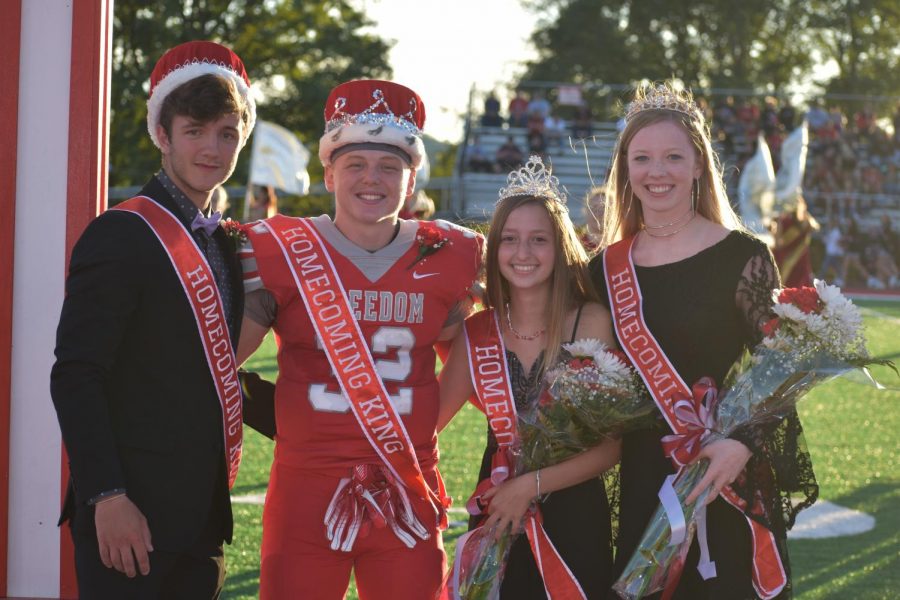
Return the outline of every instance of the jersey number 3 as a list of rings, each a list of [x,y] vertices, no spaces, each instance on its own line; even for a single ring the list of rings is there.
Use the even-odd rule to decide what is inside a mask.
[[[415,342],[415,336],[410,328],[404,327],[382,326],[372,335],[370,347],[374,360],[376,370],[384,381],[400,382],[405,381],[412,371],[412,362],[410,352]],[[309,389],[309,401],[316,411],[345,413],[350,410],[349,402],[340,391],[328,391],[328,384],[310,384]],[[402,415],[411,413],[413,392],[412,388],[400,388],[390,398],[397,413]],[[378,358],[378,354],[384,354],[392,349],[396,349],[397,358],[393,360]],[[321,341],[317,338],[317,346],[322,349]]]

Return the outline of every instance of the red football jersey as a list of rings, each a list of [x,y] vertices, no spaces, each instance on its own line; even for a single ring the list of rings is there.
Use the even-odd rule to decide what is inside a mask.
[[[326,216],[311,219],[329,253],[378,370],[413,443],[423,471],[431,469],[437,460],[435,427],[438,409],[438,388],[433,345],[458,306],[469,293],[480,272],[483,238],[478,234],[445,221],[401,221],[399,233],[388,246],[371,254],[349,242]],[[257,225],[248,232],[262,286],[274,296],[278,311],[273,326],[277,338],[279,375],[276,388],[277,460],[304,469],[344,477],[351,466],[380,461],[365,437],[338,385],[280,249],[264,225]]]

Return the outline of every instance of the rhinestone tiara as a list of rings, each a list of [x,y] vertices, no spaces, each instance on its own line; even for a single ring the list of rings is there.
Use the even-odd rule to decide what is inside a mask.
[[[545,165],[539,155],[531,155],[523,167],[509,173],[507,177],[507,185],[500,189],[498,203],[506,198],[517,196],[531,196],[552,199],[565,207],[567,198],[566,194],[561,188],[557,177],[551,175],[551,168]]]
[[[325,128],[326,133],[348,124],[394,125],[415,136],[421,135],[421,130],[414,124],[414,115],[417,109],[417,103],[415,98],[410,98],[409,103],[410,110],[406,113],[398,115],[394,114],[384,97],[382,89],[377,89],[372,92],[373,104],[358,114],[352,114],[344,112],[348,99],[340,96],[335,102],[334,113],[331,119],[327,121]],[[376,112],[380,108],[385,112]]]
[[[668,110],[678,112],[693,118],[703,119],[689,91],[679,92],[674,90],[670,85],[662,84],[645,87],[640,97],[627,106],[625,120],[629,121],[635,114],[649,110]]]

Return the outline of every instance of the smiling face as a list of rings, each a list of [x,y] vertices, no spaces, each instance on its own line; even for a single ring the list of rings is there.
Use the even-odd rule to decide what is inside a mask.
[[[627,159],[629,183],[634,193],[640,201],[645,221],[649,224],[656,224],[679,217],[690,209],[693,180],[700,176],[702,168],[697,153],[684,129],[669,119],[646,126],[635,134],[628,146]]]
[[[325,167],[324,178],[327,191],[335,194],[336,208],[335,223],[341,222],[342,232],[345,227],[354,228],[387,223],[392,226],[396,222],[398,213],[405,200],[413,194],[415,186],[415,171],[397,155],[389,152],[368,149],[350,151],[341,155],[330,165]]]
[[[157,129],[164,169],[175,185],[200,209],[205,207],[213,190],[227,180],[233,172],[242,143],[244,124],[237,114],[226,114],[207,122],[200,122],[183,115],[174,115],[169,128],[170,133],[160,124]]]
[[[551,219],[542,205],[535,203],[527,203],[511,211],[502,228],[497,253],[499,272],[507,282],[510,289],[524,289],[544,287],[550,287],[556,255],[554,229]]]

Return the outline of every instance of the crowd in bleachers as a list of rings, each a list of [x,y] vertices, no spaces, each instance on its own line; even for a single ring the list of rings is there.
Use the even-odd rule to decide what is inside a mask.
[[[721,96],[699,102],[711,124],[713,137],[725,164],[734,186],[744,164],[755,152],[758,133],[762,133],[770,149],[775,167],[779,168],[781,147],[785,138],[805,120],[808,125],[809,141],[803,189],[812,213],[828,225],[816,231],[813,243],[813,265],[816,275],[841,284],[879,289],[900,287],[900,235],[893,231],[892,221],[900,217],[900,103],[892,115],[876,115],[869,104],[848,115],[839,108],[816,100],[804,111],[782,99]],[[488,152],[481,144],[477,134],[472,137],[464,155],[467,170],[488,173],[505,173],[519,166],[529,154],[545,154],[552,148],[562,146],[568,137],[576,140],[591,137],[594,128],[590,106],[565,107],[568,120],[563,120],[541,90],[529,94],[518,89],[503,115],[500,100],[491,92],[485,99],[480,126],[504,128],[505,142]]]
[[[761,107],[748,98],[736,102],[731,96],[716,101],[711,110],[713,132],[723,151],[739,169],[754,153],[757,134],[762,131],[771,151],[776,170],[780,163],[780,149],[785,136],[805,119],[808,123],[809,141],[804,191],[811,200],[813,211],[819,214],[829,214],[836,210],[844,217],[866,210],[877,201],[872,195],[900,195],[900,104],[892,116],[893,134],[881,126],[871,107],[867,105],[848,117],[836,106],[827,108],[819,101],[813,103],[805,113],[800,113],[789,103],[767,97]]]
[[[829,224],[814,237],[814,265],[816,274],[840,285],[878,289],[899,288],[900,243],[891,223],[900,217],[900,104],[890,119],[879,119],[868,104],[848,117],[836,106],[827,107],[820,101],[813,102],[804,114],[788,103],[768,96],[760,106],[747,98],[737,101],[730,97],[717,100],[707,111],[713,122],[713,134],[727,163],[738,167],[731,174],[736,177],[744,164],[754,153],[758,133],[762,132],[771,151],[774,166],[779,167],[781,145],[785,137],[805,119],[808,125],[809,141],[803,189],[812,213]],[[881,125],[888,120],[894,131]]]
[[[517,143],[515,135],[509,135],[506,142],[491,156],[481,144],[477,134],[470,140],[466,154],[466,168],[475,172],[504,173],[521,165],[527,155],[539,155],[545,160],[549,149],[561,149],[568,139],[585,139],[593,134],[592,114],[587,104],[570,108],[571,118],[567,120],[557,113],[543,91],[537,90],[529,95],[522,89],[516,91],[508,105],[505,118],[501,113],[501,103],[492,91],[484,98],[484,109],[479,121],[481,127],[500,128],[506,126],[512,131],[519,130],[524,134],[524,148]]]

